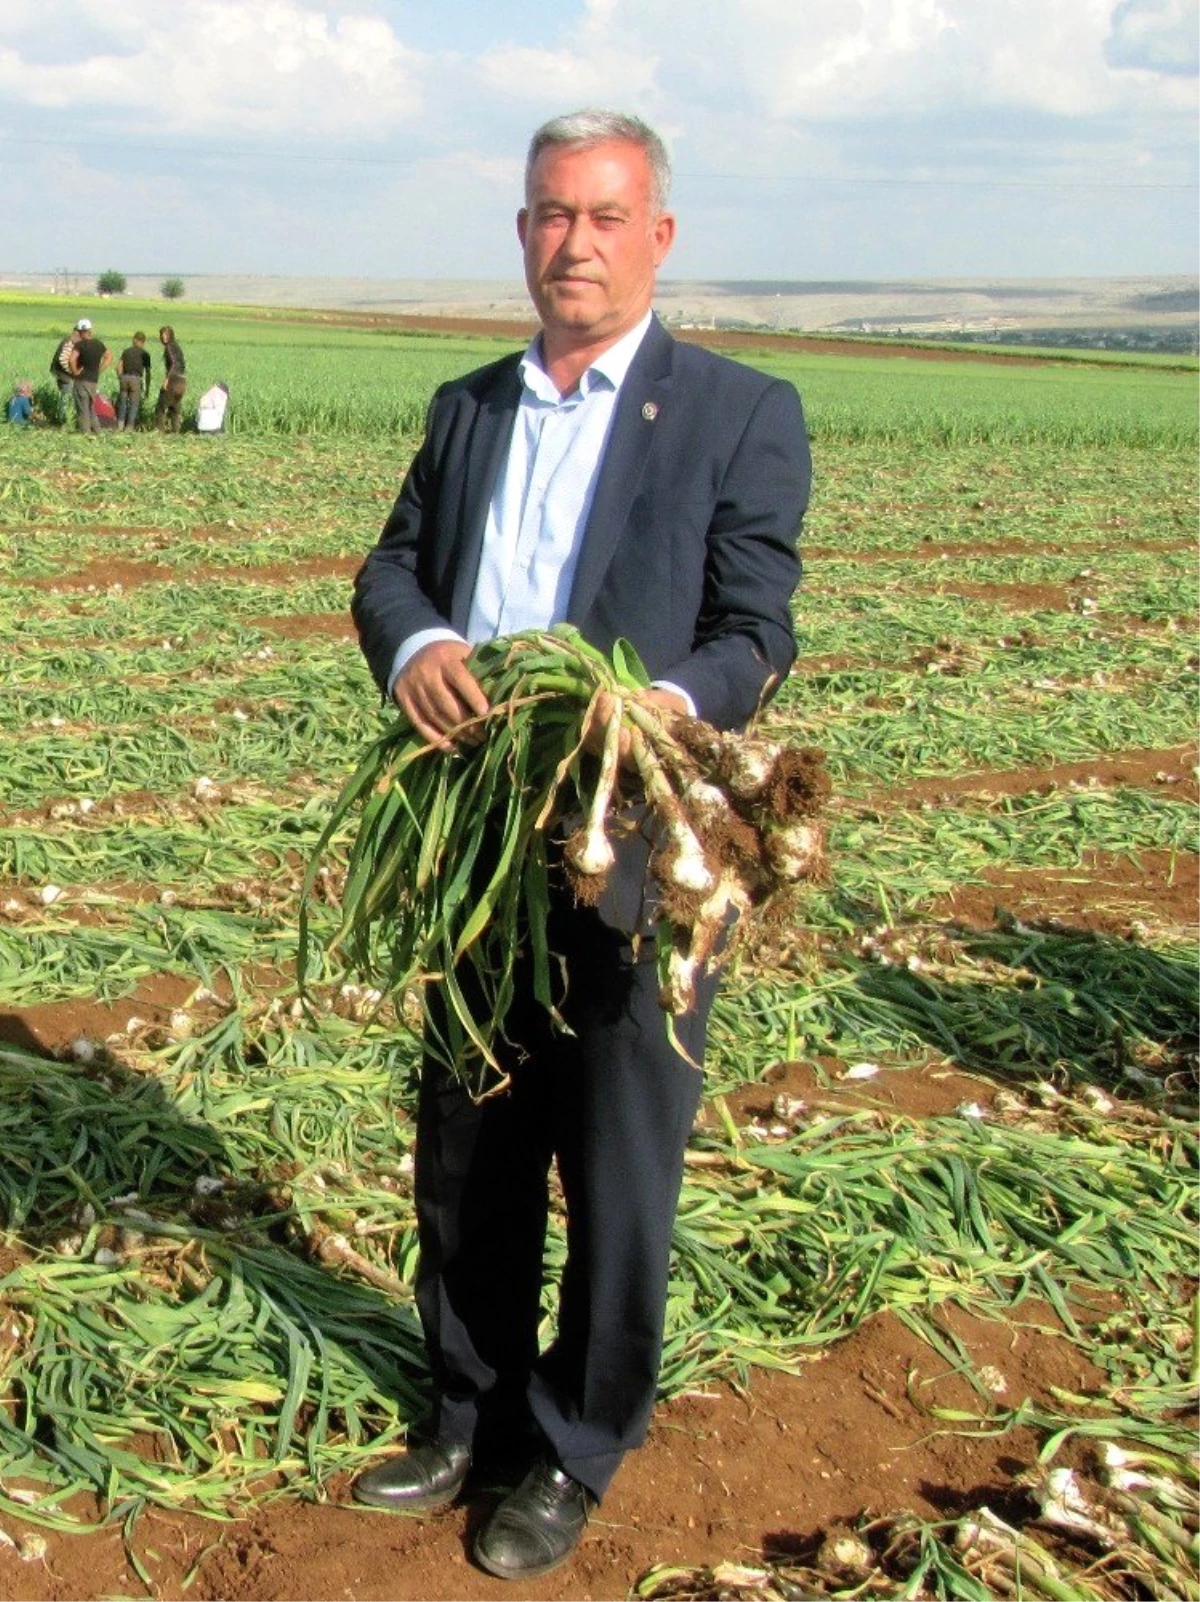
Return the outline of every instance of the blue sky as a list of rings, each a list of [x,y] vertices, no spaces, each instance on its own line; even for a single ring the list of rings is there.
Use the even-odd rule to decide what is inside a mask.
[[[1197,0],[520,0],[170,0],[3,0],[0,20],[0,271],[233,272],[405,277],[517,278],[520,268],[514,228],[527,135],[544,117],[590,104],[637,111],[660,128],[673,152],[679,237],[663,275],[691,279],[849,279],[1194,273],[1197,268]]]

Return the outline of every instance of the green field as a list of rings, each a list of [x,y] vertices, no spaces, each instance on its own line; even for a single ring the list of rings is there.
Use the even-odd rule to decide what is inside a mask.
[[[1038,1296],[1108,1378],[1105,1396],[1040,1420],[1047,1442],[1059,1428],[1145,1444],[1183,1464],[1190,1440],[1178,1413],[1194,1386],[1195,1154],[1195,926],[1164,895],[1113,901],[1112,917],[1084,926],[1059,913],[1055,884],[1133,862],[1168,885],[1195,868],[1197,374],[1144,364],[982,363],[770,353],[760,364],[797,384],[811,418],[817,471],[805,583],[795,603],[799,666],[766,717],[772,732],[825,748],[834,782],[830,881],[809,897],[794,927],[749,950],[730,974],[715,1015],[708,1107],[680,1212],[663,1392],[763,1364],[791,1367],[887,1307],[935,1340],[934,1311],[945,1302],[992,1313]],[[90,313],[110,347],[170,317],[188,354],[190,398],[221,377],[234,395],[228,436],[80,436],[48,427],[0,433],[0,1017],[0,1295],[17,1334],[0,1339],[12,1405],[0,1411],[0,1516],[71,1525],[70,1492],[91,1489],[111,1517],[132,1518],[146,1505],[244,1508],[269,1465],[284,1488],[306,1495],[403,1431],[418,1409],[423,1358],[410,1302],[412,1034],[326,973],[314,1017],[293,1005],[298,887],[335,793],[383,717],[346,617],[350,578],[397,493],[434,384],[510,348],[499,342],[348,329],[237,312],[109,303]],[[909,1075],[961,1069],[1010,1099],[1006,1117],[843,1110],[768,1131],[737,1117],[738,1097],[780,1062],[807,1064],[828,1090],[864,1061]],[[62,319],[53,303],[0,302],[1,381],[44,375]],[[1074,1595],[1167,1594],[1185,1560],[1150,1545],[1133,1580],[1092,1575]],[[1078,1313],[1088,1292],[1116,1298],[1137,1341],[1114,1339]],[[1013,914],[1006,887],[1046,874],[1044,918]],[[1110,769],[1145,752],[1153,778],[1087,780],[1055,764]],[[1000,913],[982,924],[952,915],[963,888],[991,891]],[[1005,1429],[1016,1411],[979,1387],[979,1415]],[[956,1594],[949,1555],[933,1542],[946,1596]],[[134,1443],[165,1442],[152,1463]]]
[[[1092,366],[1068,358],[1000,364],[931,359],[906,351],[886,359],[839,354],[747,354],[748,361],[794,381],[804,396],[813,433],[817,439],[1032,444],[1195,447],[1198,440],[1195,363],[1158,364],[1142,359]],[[512,348],[512,341],[329,326],[334,314],[282,314],[119,301],[89,303],[84,308],[116,358],[137,327],[147,331],[159,374],[156,327],[170,320],[187,354],[191,413],[197,396],[217,379],[226,382],[232,395],[229,430],[247,435],[332,433],[384,437],[419,431],[433,386]],[[51,398],[48,363],[71,319],[50,296],[33,303],[0,299],[4,360],[0,382],[31,378]]]

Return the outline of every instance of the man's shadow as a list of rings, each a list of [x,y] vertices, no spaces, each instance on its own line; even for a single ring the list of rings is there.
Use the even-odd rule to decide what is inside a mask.
[[[901,1038],[914,1036],[964,1069],[1013,1084],[1065,1074],[1072,1084],[1101,1084],[1137,1101],[1163,1094],[1179,1105],[1195,1100],[1200,989],[1193,951],[1151,945],[1050,920],[1023,922],[1000,910],[991,928],[952,922],[932,927],[954,941],[958,954],[954,978],[939,976],[936,965],[905,961],[905,936],[929,935],[932,926],[917,921],[894,931],[902,943],[897,950],[881,949],[875,960],[852,959],[847,1005],[855,1025],[862,1019]]]
[[[319,1479],[341,1466],[357,1466],[377,1435],[391,1439],[427,1410],[425,1354],[414,1309],[351,1271],[326,1267],[292,1205],[286,1174],[255,1173],[210,1124],[184,1113],[155,1074],[126,1067],[96,1045],[81,1060],[50,1054],[18,1015],[0,1013],[0,1303],[14,1315],[0,1340],[12,1410],[0,1420],[0,1452],[46,1486],[90,1489],[109,1511],[138,1490],[143,1455],[148,1478],[200,1456],[196,1475],[219,1466],[221,1439],[252,1439],[265,1479],[274,1463],[307,1461]],[[236,1356],[253,1348],[253,1361],[240,1367]]]

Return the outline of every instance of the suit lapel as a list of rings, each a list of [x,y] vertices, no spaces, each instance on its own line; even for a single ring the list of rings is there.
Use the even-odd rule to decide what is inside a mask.
[[[574,576],[567,614],[568,621],[580,626],[586,618],[622,538],[653,442],[660,412],[669,404],[673,341],[655,317],[622,385]]]
[[[521,391],[518,362],[514,363],[501,371],[490,391],[482,399],[472,427],[472,435],[465,462],[464,482],[454,539],[446,554],[446,568],[452,570],[451,625],[461,632],[466,630],[477,575],[490,502],[509,444]]]

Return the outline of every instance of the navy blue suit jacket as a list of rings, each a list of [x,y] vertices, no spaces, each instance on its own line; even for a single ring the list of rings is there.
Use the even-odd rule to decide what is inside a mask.
[[[566,618],[595,646],[608,651],[617,637],[629,639],[653,678],[668,680],[689,692],[701,717],[721,728],[742,725],[787,674],[796,653],[789,604],[800,574],[797,540],[810,486],[810,457],[799,398],[792,385],[672,338],[655,318],[622,385],[575,575]],[[356,578],[353,610],[365,656],[378,683],[384,688],[399,645],[422,629],[445,625],[464,632],[476,578],[489,503],[507,448],[520,395],[519,352],[440,387],[431,404],[425,436],[380,538]]]

